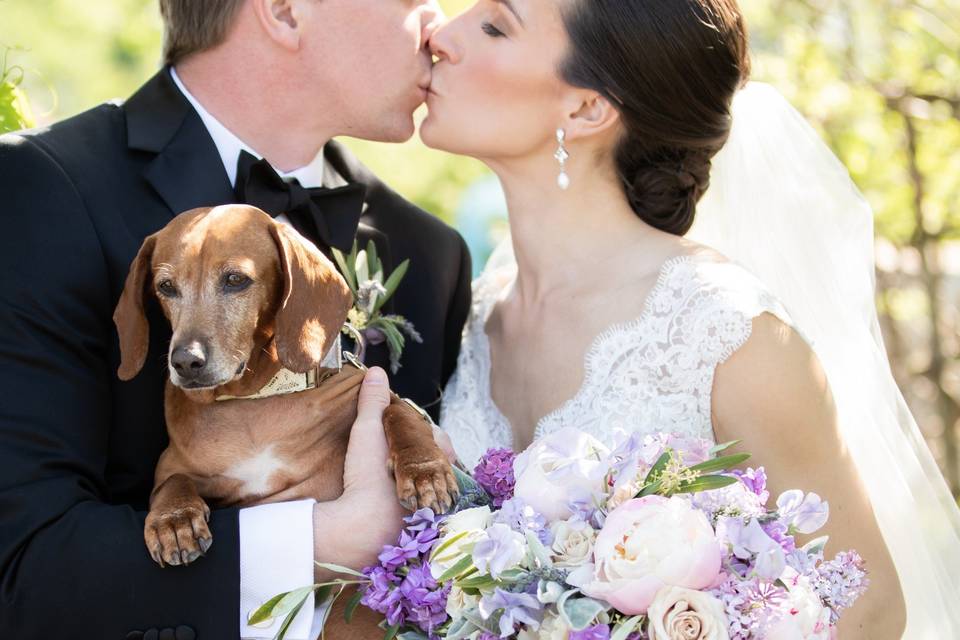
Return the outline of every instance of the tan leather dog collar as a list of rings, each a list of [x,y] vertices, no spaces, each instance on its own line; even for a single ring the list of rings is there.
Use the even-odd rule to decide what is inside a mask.
[[[338,335],[332,347],[322,361],[316,368],[305,373],[297,373],[285,368],[281,369],[269,382],[256,393],[248,396],[233,396],[225,395],[216,397],[215,401],[258,399],[301,392],[317,388],[325,380],[341,371],[343,364],[340,335]]]

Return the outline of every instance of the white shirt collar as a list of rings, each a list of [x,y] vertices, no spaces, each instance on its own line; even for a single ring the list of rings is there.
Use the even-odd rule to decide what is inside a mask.
[[[246,151],[258,159],[263,159],[262,155],[245,143],[208,112],[183,84],[175,69],[171,67],[171,75],[176,85],[197,112],[212,138],[222,161],[231,185],[235,186],[237,174],[237,164],[241,151]],[[290,172],[277,172],[283,178],[296,178],[303,187],[308,188],[324,186],[337,186],[346,183],[325,161],[322,147],[316,157],[309,164]]]

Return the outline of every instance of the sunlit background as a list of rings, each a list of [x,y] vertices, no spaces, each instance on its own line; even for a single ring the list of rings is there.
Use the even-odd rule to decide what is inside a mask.
[[[740,0],[751,27],[756,79],[772,83],[807,116],[850,170],[876,211],[878,298],[886,341],[898,380],[955,495],[960,495],[959,425],[960,415],[960,348],[958,302],[960,291],[960,66],[960,0]],[[159,65],[161,29],[155,0],[0,0],[0,71],[20,89],[12,95],[10,83],[0,90],[0,128],[17,128],[10,107],[14,101],[40,125],[75,114],[106,100],[126,97],[155,72]],[[505,226],[502,197],[491,174],[476,162],[430,150],[415,140],[402,145],[380,145],[351,140],[347,141],[373,170],[408,198],[458,227],[469,240],[478,270]],[[440,0],[449,14],[469,6],[469,0]]]

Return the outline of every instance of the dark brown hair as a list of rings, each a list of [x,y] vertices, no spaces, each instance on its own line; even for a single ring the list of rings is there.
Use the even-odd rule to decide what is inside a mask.
[[[232,26],[238,10],[243,4],[244,0],[160,0],[160,11],[164,26],[164,62],[173,66],[188,56],[211,48],[221,44]]]
[[[562,13],[571,45],[560,74],[571,85],[597,90],[619,110],[625,133],[615,149],[616,167],[633,210],[647,223],[670,234],[683,235],[692,227],[697,203],[709,185],[711,159],[727,140],[731,128],[730,106],[735,93],[747,79],[750,68],[746,27],[735,0],[572,0]]]

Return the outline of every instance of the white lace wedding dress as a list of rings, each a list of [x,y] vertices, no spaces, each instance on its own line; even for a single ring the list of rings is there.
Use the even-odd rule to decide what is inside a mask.
[[[585,356],[583,382],[575,395],[536,424],[535,438],[570,426],[591,434],[609,445],[621,432],[664,432],[714,439],[711,418],[711,393],[715,369],[749,339],[753,318],[767,311],[796,329],[784,306],[749,271],[735,262],[720,261],[709,254],[675,256],[662,265],[656,285],[647,296],[641,314],[633,320],[610,327],[594,339]],[[516,276],[515,263],[485,272],[473,282],[473,304],[464,332],[457,368],[444,393],[440,426],[450,437],[461,461],[471,469],[489,447],[514,447],[511,425],[495,406],[490,393],[490,354],[485,324],[496,301],[506,295]]]

